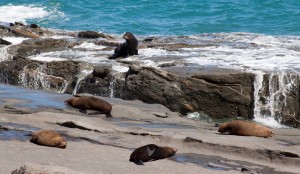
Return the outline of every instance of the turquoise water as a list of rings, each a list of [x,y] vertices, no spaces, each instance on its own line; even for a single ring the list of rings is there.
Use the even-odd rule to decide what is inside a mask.
[[[6,7],[12,11],[13,15],[21,16],[32,12],[32,16],[22,18],[27,23],[36,23],[44,27],[69,30],[92,30],[118,34],[128,31],[141,35],[186,35],[206,33],[233,32],[240,32],[257,33],[271,35],[300,35],[300,0],[196,0],[191,0],[187,1],[181,0],[139,0],[141,1],[129,0],[124,1],[116,0],[82,0],[78,1],[70,0],[47,0],[43,1],[31,0],[0,0],[0,9]],[[25,12],[21,10],[13,10],[17,6],[29,7],[33,9],[41,8],[49,14],[45,15],[37,15],[34,9]],[[4,12],[0,13],[0,21],[10,18],[12,14],[6,14],[7,10]]]

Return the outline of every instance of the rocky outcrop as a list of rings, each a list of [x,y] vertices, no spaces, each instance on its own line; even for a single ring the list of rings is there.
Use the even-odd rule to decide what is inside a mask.
[[[96,66],[95,66],[93,71],[86,79],[82,81],[79,90],[78,88],[78,93],[89,93],[105,97],[115,97],[120,98],[122,97],[125,83],[124,82],[124,74],[120,73],[113,72],[111,65],[98,65]]]
[[[74,75],[79,74],[79,62],[68,61],[58,62],[44,62],[32,60],[20,57],[16,57],[12,60],[7,60],[0,63],[0,82],[8,84],[21,86],[33,89],[43,89],[55,91],[59,92],[63,92],[71,85],[70,83],[73,79]]]
[[[11,45],[12,43],[1,38],[0,39],[0,44],[3,45]]]
[[[90,39],[101,38],[99,37],[103,38],[106,38],[111,39],[113,38],[109,36],[102,33],[100,33],[93,31],[82,31],[78,33],[78,37],[81,38],[85,38]]]
[[[77,44],[71,43],[69,42],[64,39],[56,39],[48,38],[45,38],[41,39],[31,39],[23,41],[21,44],[11,46],[8,50],[9,54],[13,56],[16,55],[23,57],[26,57],[38,54],[45,52],[58,51],[64,50],[72,47]]]
[[[4,58],[0,65],[0,82],[36,89],[43,89],[67,93],[89,93],[105,97],[114,97],[131,100],[137,99],[149,103],[160,103],[172,110],[184,114],[199,111],[213,118],[228,118],[243,117],[251,120],[254,115],[254,107],[261,109],[255,113],[264,116],[274,115],[279,122],[295,127],[300,127],[299,82],[297,74],[290,73],[286,76],[270,74],[266,74],[263,81],[262,89],[254,89],[255,78],[254,74],[232,70],[214,69],[198,69],[190,66],[180,59],[174,62],[161,64],[159,68],[137,66],[138,62],[129,62],[125,60],[116,60],[123,66],[130,66],[128,73],[120,73],[113,70],[111,61],[104,65],[86,63],[74,61],[72,56],[70,61],[60,61],[44,62],[28,59],[28,57],[39,54],[57,51],[85,51],[85,48],[74,47],[88,41],[98,45],[105,46],[104,51],[112,51],[119,42],[110,40],[110,36],[95,32],[87,31],[76,33],[55,33],[37,26],[35,27],[15,25],[16,26],[0,26],[0,36],[19,36],[15,31],[19,29],[23,32],[30,32],[39,37],[22,36],[31,38],[19,44],[10,46],[5,50],[9,56]],[[208,46],[197,43],[180,43],[180,38],[153,38],[144,39],[139,47],[150,48],[157,48],[174,51],[183,48],[190,48]],[[40,38],[41,35],[60,35],[76,36],[71,39]],[[163,60],[168,60],[172,57],[164,57]],[[96,40],[98,36],[106,39]],[[62,57],[68,60],[68,55]]]
[[[184,115],[191,112],[201,112],[213,118],[233,118],[240,117],[252,119],[254,115],[254,105],[259,103],[261,109],[258,114],[265,116],[275,115],[277,120],[282,123],[294,127],[300,127],[299,118],[300,113],[299,98],[299,88],[295,87],[281,90],[278,80],[283,79],[276,76],[265,75],[264,81],[264,88],[258,90],[260,97],[258,101],[254,101],[254,86],[255,74],[233,71],[215,70],[214,72],[194,70],[192,74],[180,68],[176,71],[169,71],[155,68],[132,65],[127,73],[118,73],[113,71],[110,65],[98,65],[94,67],[90,65],[93,70],[91,74],[82,78],[80,85],[76,86],[80,80],[78,76],[82,70],[84,62],[66,61],[41,62],[20,57],[16,57],[12,60],[4,61],[0,63],[0,75],[1,83],[5,83],[22,86],[33,89],[43,89],[72,94],[76,87],[77,93],[89,93],[105,97],[115,97],[129,100],[133,100],[137,99],[147,103],[160,103],[172,110],[180,113]],[[290,76],[294,83],[300,84],[296,74]],[[277,107],[276,112],[271,114],[270,107]],[[271,100],[277,100],[274,106],[270,104]],[[273,83],[272,89],[268,85]],[[270,92],[274,91],[278,91],[273,94]]]
[[[76,35],[77,34],[73,32],[55,31],[51,30],[40,27],[36,24],[25,25],[20,23],[14,23],[16,24],[11,24],[8,26],[4,25],[0,25],[0,36],[13,36],[17,37],[34,38],[39,38],[43,36],[49,36],[60,35],[71,36],[75,37]]]
[[[251,119],[253,116],[253,100],[252,96],[253,90],[252,84],[253,84],[254,75],[247,73],[224,73],[222,70],[220,73],[212,75],[204,75],[198,74],[183,76],[165,71],[160,70],[153,68],[131,66],[126,75],[125,89],[124,91],[123,98],[128,99],[138,99],[148,103],[160,103],[171,109],[172,111],[176,111],[185,114],[189,112],[203,111],[207,115],[216,118],[242,117]]]
[[[257,110],[258,114],[264,117],[270,117],[272,114],[275,118],[277,120],[283,124],[288,125],[294,127],[300,127],[300,83],[299,78],[300,80],[299,74],[292,72],[288,73],[281,73],[277,74],[273,73],[263,75],[261,84],[263,84],[257,95],[259,96],[256,105],[258,105],[260,109]]]

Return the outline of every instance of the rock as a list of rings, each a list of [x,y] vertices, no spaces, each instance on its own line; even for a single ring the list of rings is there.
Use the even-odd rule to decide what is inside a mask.
[[[15,25],[20,26],[25,26],[23,23],[19,22],[15,22],[14,26]]]
[[[146,67],[131,66],[126,75],[126,82],[123,95],[123,99],[138,99],[148,103],[160,103],[172,110],[185,114],[189,112],[202,111],[206,114],[214,118],[223,118],[236,117],[240,116],[251,119],[253,116],[253,98],[252,94],[253,74],[241,73],[238,72],[234,73],[228,73],[220,72],[219,74],[209,75],[204,75],[182,76],[178,74],[168,72],[154,68]]]
[[[300,107],[299,103],[300,99],[300,87],[299,74],[293,73],[292,72],[285,75],[281,74],[268,74],[268,73],[263,76],[263,81],[262,83],[267,85],[263,85],[261,89],[259,90],[259,94],[260,98],[258,102],[262,109],[258,111],[260,115],[267,117],[273,114],[276,120],[283,124],[288,125],[294,127],[300,127]],[[270,108],[274,108],[274,112],[272,114]],[[298,85],[291,85],[292,83]]]
[[[5,45],[11,45],[12,43],[1,38],[0,39],[0,44]]]
[[[112,38],[102,33],[100,33],[93,31],[83,31],[78,33],[78,37],[81,38],[93,39],[101,37],[102,38]]]
[[[78,37],[83,38],[99,38],[100,36],[100,34],[96,32],[92,31],[83,31],[78,33]]]
[[[28,59],[20,57],[16,57],[12,60],[8,60],[0,62],[0,82],[9,84],[14,85],[18,85],[29,88],[34,89],[43,89],[61,92],[70,88],[73,88],[69,91],[73,91],[74,87],[71,87],[69,83],[78,72],[79,70],[79,62],[68,61],[54,62],[42,62]]]
[[[9,46],[8,52],[13,56],[17,55],[19,56],[26,57],[38,54],[45,52],[57,51],[66,50],[66,48],[69,48],[73,46],[69,42],[64,39],[41,38],[38,39],[31,39],[23,41],[21,44],[11,46],[10,48]]]
[[[103,97],[111,97],[111,96],[120,98],[123,92],[124,84],[125,86],[124,79],[124,74],[113,74],[111,66],[105,65],[99,65],[95,66],[93,71],[91,75],[81,82],[80,88],[78,89],[78,93],[87,93],[96,94]]]
[[[168,117],[167,113],[161,112],[150,112],[157,117],[164,118],[168,118]]]
[[[23,165],[18,169],[15,170],[10,173],[13,174],[85,174],[82,172],[75,171],[73,170],[65,167],[59,166],[51,166],[35,164],[31,163],[26,163],[28,164]]]
[[[34,33],[32,33],[32,32],[20,29],[12,29],[12,33],[13,33],[17,36],[25,37],[32,38],[38,38],[39,36]]]
[[[85,39],[66,39],[34,38],[39,37],[45,34],[49,35],[54,34],[49,31],[40,27],[34,28],[27,26],[21,26],[17,25],[9,27],[0,25],[0,35],[7,36],[18,36],[18,31],[29,35],[25,37],[33,37],[33,39],[28,39],[17,45],[12,45],[7,48],[8,60],[0,62],[0,82],[15,85],[19,85],[35,89],[44,89],[67,93],[71,94],[76,86],[80,82],[78,93],[90,93],[105,97],[115,97],[130,100],[138,99],[148,103],[160,103],[172,110],[185,115],[191,112],[201,112],[213,118],[232,118],[241,117],[252,119],[254,114],[254,105],[255,101],[254,90],[255,75],[251,73],[247,73],[233,70],[209,69],[202,69],[192,68],[180,60],[160,65],[161,69],[157,69],[149,67],[141,67],[138,62],[131,61],[119,60],[118,63],[131,67],[127,73],[117,73],[111,69],[111,65],[90,65],[95,66],[93,72],[79,81],[82,77],[77,76],[83,71],[78,62],[74,61],[46,62],[36,61],[25,59],[29,56],[48,52],[61,51],[68,49],[72,50],[74,46],[82,43]],[[284,79],[283,81],[299,84],[299,79],[297,74],[290,73],[285,77],[281,77],[268,74],[264,75],[264,84],[272,84],[270,89],[270,85],[266,85],[260,90],[259,94],[260,98],[258,102],[261,106],[260,115],[269,115],[273,114],[277,120],[284,124],[294,127],[300,127],[299,85],[295,85],[289,89],[282,89],[279,80]],[[172,38],[165,38],[155,37],[153,38],[147,38],[143,41],[143,47],[148,48],[155,48],[157,47],[168,50],[176,50],[184,48],[201,47],[206,46],[197,44],[180,43],[180,37]],[[118,43],[113,41],[109,41],[110,36],[91,31],[78,32],[78,37],[86,38],[103,37],[108,39],[94,40],[94,44],[107,46],[106,50],[112,50]],[[269,106],[271,97],[275,97],[278,109],[272,114]],[[275,95],[271,94],[274,90],[278,91]],[[168,60],[169,56],[161,59]],[[74,35],[74,33],[64,34],[66,35]],[[30,36],[32,34],[37,36]]]
[[[32,24],[31,23],[30,28],[38,28],[40,27],[36,24]]]
[[[109,75],[111,71],[111,67],[107,66],[96,66],[95,68],[94,66],[94,71],[92,73],[93,77],[97,77],[103,79],[108,75]]]
[[[9,37],[12,36],[19,37],[17,36],[32,38],[38,38],[45,35],[50,36],[57,36],[61,35],[66,36],[70,36],[75,37],[75,32],[57,31],[55,31],[39,27],[37,24],[25,25],[16,25],[12,23],[11,22],[9,26],[0,25],[0,36],[5,36]]]

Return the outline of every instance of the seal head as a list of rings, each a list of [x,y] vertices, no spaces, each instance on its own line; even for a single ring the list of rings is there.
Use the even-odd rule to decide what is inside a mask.
[[[169,147],[164,147],[158,146],[154,144],[150,144],[140,147],[133,151],[130,157],[129,161],[133,162],[138,165],[143,165],[143,162],[153,161],[162,159],[170,157],[174,155],[177,151],[177,149]]]

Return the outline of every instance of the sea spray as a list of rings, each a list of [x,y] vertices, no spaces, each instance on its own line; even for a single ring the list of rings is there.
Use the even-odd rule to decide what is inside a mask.
[[[8,59],[9,55],[7,52],[7,48],[10,46],[3,46],[5,47],[0,47],[0,62],[1,62]]]
[[[90,64],[86,63],[81,63],[80,66],[81,64],[80,69],[81,69],[79,73],[75,76],[77,79],[75,87],[72,93],[72,95],[76,95],[78,90],[79,90],[80,86],[82,80],[86,79],[94,70],[94,69]]]
[[[114,62],[112,65],[112,69],[113,71],[111,75],[111,79],[109,87],[109,96],[110,98],[114,98],[115,96],[115,84],[116,86],[118,76],[122,76],[121,74],[126,72],[130,69],[126,66],[124,66],[117,62]]]
[[[80,87],[81,81],[85,79],[86,77],[92,73],[92,70],[83,70],[75,77],[77,77],[77,81],[74,89],[72,93],[72,95],[76,95],[78,90]]]
[[[211,117],[210,117],[202,112],[191,112],[193,113],[188,113],[187,116],[188,120],[189,119],[200,121],[212,122],[212,121]]]
[[[273,72],[266,74],[261,72],[256,74],[256,78],[254,84],[255,89],[254,94],[255,103],[254,114],[254,120],[272,127],[284,127],[279,123],[282,123],[283,115],[291,117],[295,117],[295,113],[291,113],[285,108],[289,108],[293,107],[290,100],[289,96],[297,93],[298,87],[298,82],[299,78],[297,74],[292,73],[284,71]]]
[[[60,93],[64,93],[68,84],[66,80],[61,77],[59,77],[51,75],[46,74],[45,68],[41,65],[38,66],[34,68],[27,65],[23,69],[19,74],[19,84],[20,86],[32,89],[39,89],[57,92]]]
[[[114,74],[112,74],[111,79],[111,81],[109,87],[110,92],[109,96],[110,98],[114,98],[114,90],[116,82],[116,76],[115,78]]]

